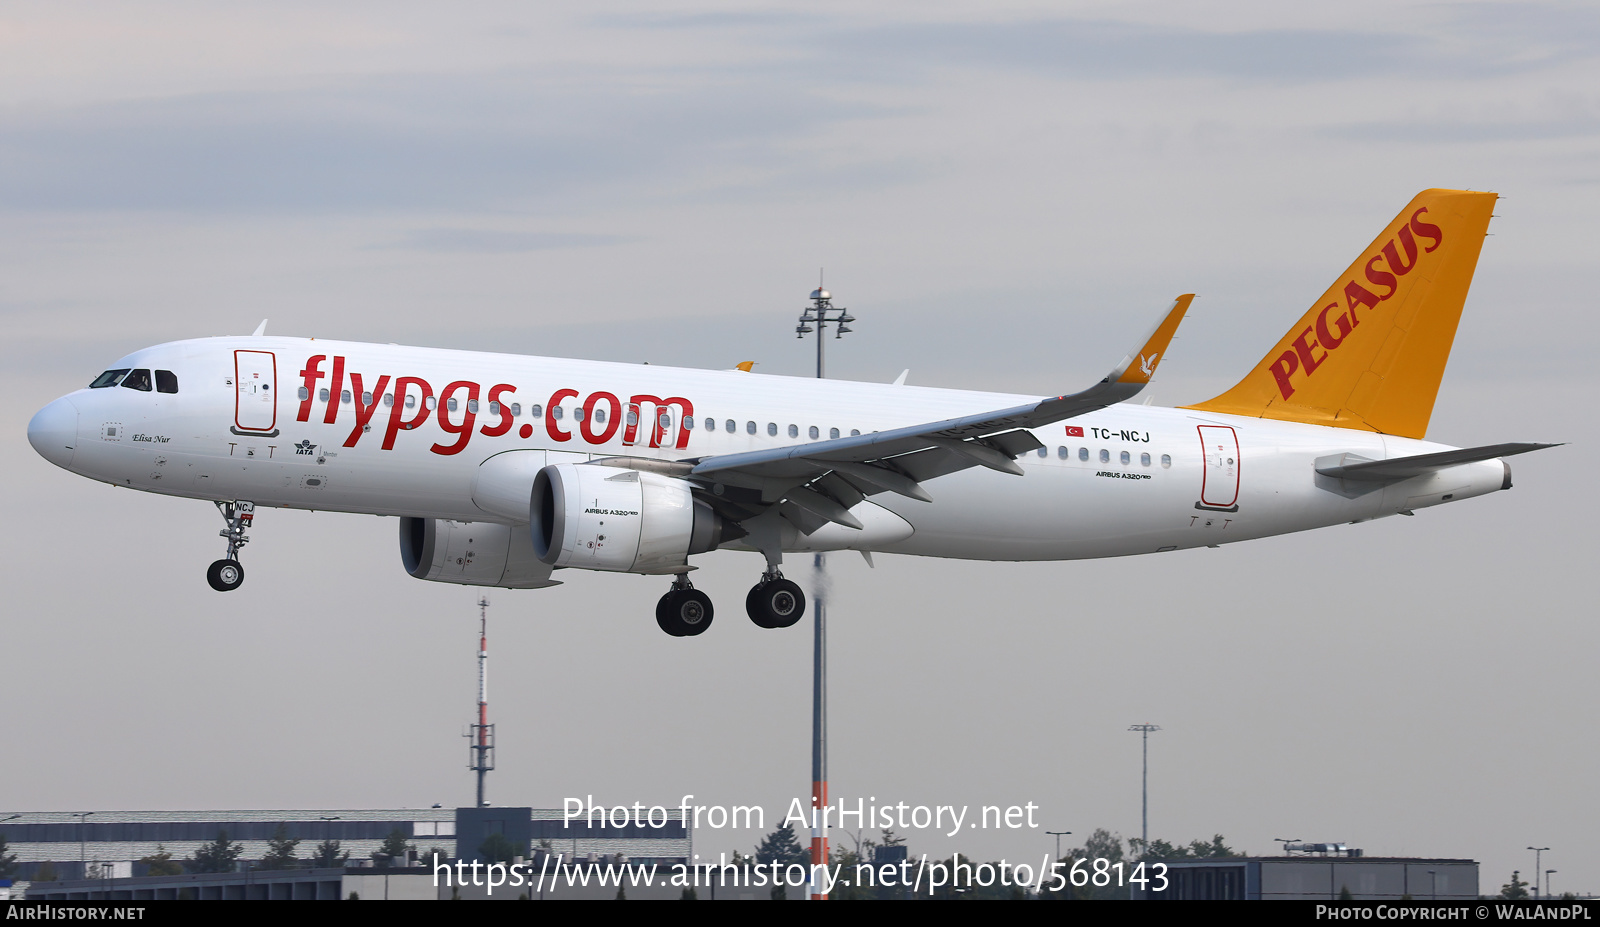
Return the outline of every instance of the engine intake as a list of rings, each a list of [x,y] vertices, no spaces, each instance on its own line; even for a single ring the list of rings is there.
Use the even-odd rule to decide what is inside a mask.
[[[543,467],[535,477],[531,498],[532,544],[537,557],[549,566],[648,574],[682,573],[689,555],[705,552],[747,533],[715,513],[705,502],[695,499],[689,481],[654,473],[589,465],[559,464]]]

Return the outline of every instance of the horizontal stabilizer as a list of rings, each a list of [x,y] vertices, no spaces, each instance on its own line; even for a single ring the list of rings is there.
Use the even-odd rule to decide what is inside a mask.
[[[1359,481],[1388,482],[1403,480],[1447,467],[1516,455],[1560,445],[1539,443],[1508,443],[1502,444],[1381,460],[1369,460],[1353,454],[1336,455],[1317,459],[1315,467],[1317,473],[1330,478]]]

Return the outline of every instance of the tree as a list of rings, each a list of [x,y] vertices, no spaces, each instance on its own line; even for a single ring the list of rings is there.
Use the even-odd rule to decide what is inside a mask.
[[[184,861],[184,865],[193,873],[214,873],[235,871],[237,859],[243,850],[242,844],[230,842],[225,829],[219,831],[216,840],[197,849],[193,855]]]
[[[390,832],[374,855],[374,859],[381,855],[389,858],[387,865],[403,865],[407,858],[408,847],[405,833],[398,827]]]
[[[16,854],[7,852],[7,842],[4,835],[0,833],[0,879],[11,879],[18,867],[18,860]]]
[[[755,857],[758,864],[768,866],[777,862],[779,873],[783,872],[787,866],[798,863],[803,865],[810,861],[807,852],[800,844],[795,835],[793,827],[786,823],[765,837],[757,847]],[[787,896],[786,887],[780,875],[780,883],[774,886],[771,893],[772,900],[786,900]]]
[[[518,849],[514,843],[502,833],[497,832],[489,835],[478,847],[478,853],[485,863],[511,863],[519,854]]]
[[[349,851],[341,851],[341,842],[334,839],[326,839],[319,844],[310,860],[313,867],[318,868],[339,868],[345,866],[349,856]]]
[[[184,866],[178,861],[174,860],[171,853],[165,850],[164,845],[159,844],[156,852],[137,861],[147,867],[147,874],[151,876],[165,876],[182,875]]]
[[[1520,871],[1514,869],[1512,880],[1507,884],[1502,886],[1500,897],[1508,900],[1527,899],[1529,895],[1527,882],[1519,879]]]
[[[296,850],[300,839],[289,839],[285,823],[279,822],[268,844],[268,850],[261,862],[261,868],[265,870],[285,870],[299,868],[300,861],[296,856]]]

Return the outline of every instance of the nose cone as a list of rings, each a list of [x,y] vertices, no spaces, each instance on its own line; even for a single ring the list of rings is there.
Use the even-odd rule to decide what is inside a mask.
[[[43,407],[31,420],[28,427],[28,439],[33,448],[45,459],[60,467],[69,468],[74,455],[78,429],[78,411],[68,398],[62,397]]]

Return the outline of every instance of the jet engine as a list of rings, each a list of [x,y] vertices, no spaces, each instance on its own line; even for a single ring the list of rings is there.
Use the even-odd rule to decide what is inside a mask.
[[[532,545],[539,559],[548,566],[649,574],[674,574],[687,570],[687,556],[712,550],[723,542],[745,535],[742,529],[718,516],[706,503],[694,498],[690,482],[661,474],[589,465],[556,464],[543,467],[535,477],[531,497]]]
[[[538,559],[527,525],[512,526],[486,522],[469,522],[404,516],[400,521],[400,546],[403,565],[413,577],[430,581],[510,588],[537,588],[560,584],[549,579],[552,567]]]

